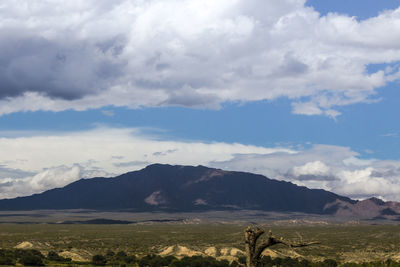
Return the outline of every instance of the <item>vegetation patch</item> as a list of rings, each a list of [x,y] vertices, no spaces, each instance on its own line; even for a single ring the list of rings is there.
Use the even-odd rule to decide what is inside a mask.
[[[30,225],[0,224],[0,260],[0,266],[22,264],[40,265],[41,263],[52,266],[84,265],[93,265],[93,255],[102,255],[107,259],[106,266],[111,265],[115,262],[130,266],[136,266],[140,260],[149,255],[158,255],[162,258],[173,257],[180,261],[186,258],[198,257],[205,258],[212,257],[221,262],[226,259],[230,264],[235,261],[240,264],[239,259],[245,252],[244,231],[247,226],[232,224],[165,224],[143,225],[80,225],[36,224]],[[327,259],[333,260],[340,266],[395,266],[400,260],[400,225],[319,225],[281,226],[273,224],[259,226],[267,230],[271,229],[274,234],[291,242],[298,243],[302,241],[317,241],[319,245],[296,248],[292,248],[279,244],[264,251],[263,256],[270,256],[274,261],[273,265],[279,266],[279,259],[292,258],[297,258],[298,264],[307,262],[314,264],[323,262]],[[260,243],[266,241],[267,236],[261,236]],[[29,253],[34,255],[22,257],[22,253]],[[17,249],[18,244],[25,249]],[[42,256],[36,252],[31,251],[40,251]]]

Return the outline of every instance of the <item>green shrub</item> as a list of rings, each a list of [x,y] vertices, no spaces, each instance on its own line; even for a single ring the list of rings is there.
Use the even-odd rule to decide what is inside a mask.
[[[109,250],[106,252],[106,257],[108,258],[112,258],[116,255],[115,254],[113,251]]]
[[[15,261],[13,257],[9,256],[0,256],[0,264],[1,266],[6,265],[15,265]]]
[[[47,259],[51,261],[62,262],[67,262],[71,261],[71,258],[65,258],[59,255],[55,252],[54,251],[50,251],[49,253],[48,251]]]
[[[321,263],[324,264],[320,266],[327,267],[337,267],[338,265],[338,263],[334,260],[330,259],[326,259]]]
[[[106,265],[107,261],[107,259],[102,255],[94,255],[92,258],[92,262],[93,264],[98,266],[102,266]]]
[[[42,255],[40,251],[32,249],[26,250],[19,249],[15,249],[14,252],[14,258],[19,260],[19,261],[22,265],[29,266],[44,266],[43,260],[44,256]]]
[[[25,266],[44,266],[44,264],[42,258],[39,256],[34,254],[30,254],[28,253],[24,255],[20,258],[20,263],[24,265]]]
[[[116,253],[115,256],[116,259],[119,260],[125,261],[125,259],[129,256],[125,253],[127,252],[121,251],[120,251]]]
[[[124,259],[124,263],[125,262],[129,264],[132,264],[136,262],[137,262],[136,256],[132,255],[128,256]]]
[[[16,260],[13,251],[10,250],[0,249],[0,265],[15,265]]]

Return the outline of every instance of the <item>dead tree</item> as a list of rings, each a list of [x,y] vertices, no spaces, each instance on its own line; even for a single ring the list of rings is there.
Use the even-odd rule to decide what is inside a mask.
[[[277,238],[273,236],[271,231],[269,231],[267,240],[261,244],[257,246],[257,242],[260,237],[266,232],[259,228],[254,228],[248,227],[245,231],[245,239],[246,261],[246,267],[257,267],[261,259],[261,256],[264,250],[274,245],[278,244],[282,244],[287,246],[291,248],[298,247],[303,247],[308,246],[314,244],[318,244],[318,242],[310,242],[306,243],[302,242],[298,243],[293,243],[286,241],[281,238]]]

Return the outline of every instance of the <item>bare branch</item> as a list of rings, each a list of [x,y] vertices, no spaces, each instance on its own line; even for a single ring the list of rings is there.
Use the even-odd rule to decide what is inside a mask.
[[[259,228],[256,228],[254,232],[255,236],[255,242],[257,242],[257,241],[261,235],[265,233],[265,231]]]
[[[249,226],[245,231],[248,235],[250,235],[254,236],[256,241],[257,241],[258,238],[263,234],[264,234],[265,231],[259,228],[253,229]]]

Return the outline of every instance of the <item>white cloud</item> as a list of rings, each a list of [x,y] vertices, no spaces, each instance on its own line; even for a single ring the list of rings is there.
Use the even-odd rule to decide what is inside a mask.
[[[0,138],[0,163],[10,168],[33,172],[38,172],[50,166],[72,165],[77,163],[86,168],[100,168],[106,170],[110,173],[119,173],[123,171],[128,171],[131,166],[124,167],[115,163],[129,162],[137,162],[136,168],[143,167],[145,163],[152,162],[186,164],[205,164],[211,161],[231,159],[236,153],[259,153],[266,154],[278,151],[291,153],[291,149],[279,148],[267,148],[240,144],[188,142],[157,140],[156,137],[143,135],[140,129],[116,128],[100,127],[90,131],[63,133],[39,133],[35,136],[7,137]],[[13,161],[9,158],[19,158]]]
[[[296,166],[292,168],[294,176],[307,175],[322,176],[327,175],[330,173],[330,169],[327,165],[320,161],[316,161],[312,162],[309,162],[301,166]]]
[[[293,113],[297,114],[310,115],[318,115],[323,114],[323,111],[319,108],[317,104],[312,102],[298,102],[292,104],[293,109]]]
[[[370,74],[365,70],[369,64],[392,63],[400,60],[400,9],[386,11],[378,16],[360,22],[348,16],[331,14],[322,17],[302,0],[275,0],[271,1],[251,0],[137,0],[97,1],[93,0],[45,1],[18,0],[1,2],[0,7],[0,80],[0,114],[22,111],[48,110],[57,111],[68,109],[83,110],[111,105],[132,107],[170,105],[206,108],[218,108],[221,103],[227,101],[251,101],[287,97],[293,100],[293,110],[297,114],[338,116],[337,107],[358,103],[368,103],[377,93],[375,89],[399,79],[399,70],[397,65]]]
[[[366,198],[366,196],[380,196],[386,199],[391,200],[395,199],[400,200],[399,196],[400,192],[400,184],[398,180],[400,176],[400,172],[397,170],[394,177],[392,176],[380,177],[376,177],[374,173],[376,169],[372,167],[368,167],[368,168],[351,171],[345,170],[342,171],[337,174],[339,181],[335,182],[333,186],[334,190],[340,194],[349,195],[356,197]]]
[[[82,169],[79,165],[75,165],[71,167],[62,166],[54,167],[44,170],[33,176],[30,176],[18,179],[4,178],[0,178],[0,194],[1,198],[11,198],[19,196],[24,196],[42,192],[46,190],[55,188],[62,187],[81,178],[82,176]]]
[[[321,145],[315,145],[309,149],[299,150],[291,154],[279,152],[266,155],[258,154],[245,154],[237,155],[232,159],[227,161],[210,163],[215,167],[222,167],[230,170],[247,171],[263,174],[271,178],[289,181],[312,188],[322,188],[336,193],[358,199],[375,196],[387,199],[400,201],[400,161],[394,161],[370,159],[366,160],[357,158],[358,154],[350,149],[345,147]]]

